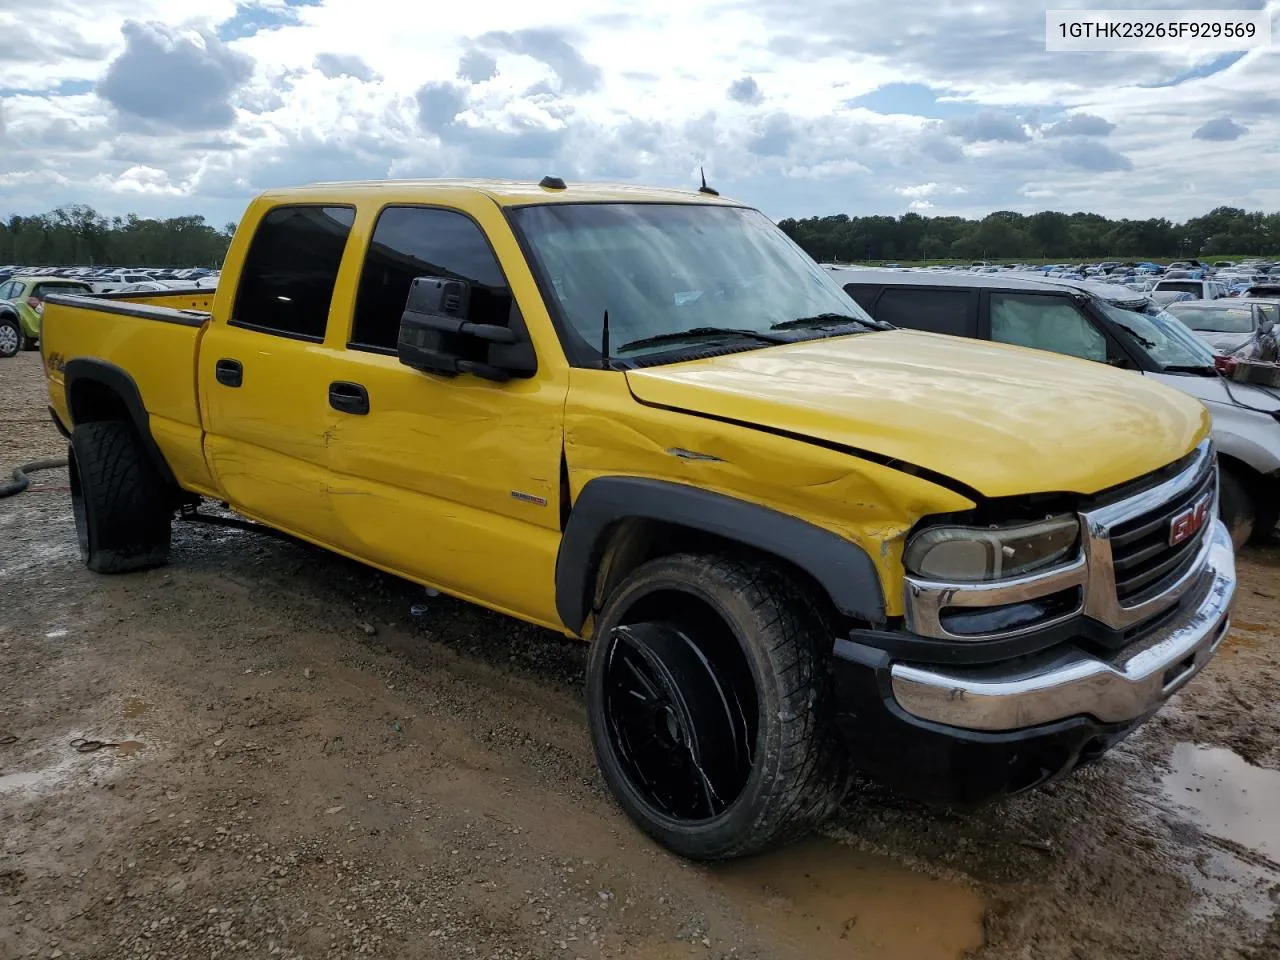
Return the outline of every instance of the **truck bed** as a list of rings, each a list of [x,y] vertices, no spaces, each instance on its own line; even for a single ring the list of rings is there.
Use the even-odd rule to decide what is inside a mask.
[[[70,431],[78,420],[93,419],[94,395],[90,392],[75,398],[74,372],[79,361],[118,368],[132,379],[149,421],[151,433],[179,483],[189,489],[210,490],[213,483],[205,463],[202,446],[203,429],[198,402],[196,368],[199,341],[208,322],[214,290],[177,290],[124,295],[105,294],[90,296],[56,295],[48,297],[42,321],[41,350],[48,377],[49,405],[61,425]],[[68,391],[67,379],[74,380]]]

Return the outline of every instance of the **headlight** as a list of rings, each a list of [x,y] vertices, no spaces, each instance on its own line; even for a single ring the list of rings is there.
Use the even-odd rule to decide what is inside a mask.
[[[935,581],[950,582],[978,582],[1013,578],[1058,565],[1072,557],[1078,549],[1080,538],[1080,523],[1076,517],[1060,517],[1032,523],[994,527],[940,526],[924,530],[908,541],[903,562],[911,572]]]

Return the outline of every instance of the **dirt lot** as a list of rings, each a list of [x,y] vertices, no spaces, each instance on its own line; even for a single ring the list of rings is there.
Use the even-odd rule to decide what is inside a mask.
[[[755,860],[710,869],[678,861],[642,838],[611,803],[595,771],[584,723],[581,647],[315,550],[240,532],[178,526],[171,566],[144,575],[98,578],[78,565],[64,472],[39,473],[30,491],[0,504],[0,957],[189,958],[241,957],[720,958],[947,960],[973,954],[986,960],[1280,958],[1280,547],[1245,554],[1234,630],[1215,662],[1152,722],[1095,767],[1038,792],[967,817],[926,812],[868,789],[851,798],[823,836]],[[61,454],[63,444],[47,421],[37,354],[0,362],[0,464]],[[115,744],[87,754],[70,748],[75,737]]]

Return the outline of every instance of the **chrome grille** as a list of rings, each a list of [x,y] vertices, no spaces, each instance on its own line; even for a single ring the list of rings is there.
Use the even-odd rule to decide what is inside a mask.
[[[1208,521],[1191,537],[1173,546],[1169,544],[1171,525],[1175,517],[1190,508],[1206,494],[1215,492],[1215,472],[1210,469],[1190,488],[1159,507],[1114,526],[1111,530],[1110,537],[1117,598],[1122,605],[1129,606],[1141,603],[1161,593],[1182,576],[1194,561],[1212,525]]]

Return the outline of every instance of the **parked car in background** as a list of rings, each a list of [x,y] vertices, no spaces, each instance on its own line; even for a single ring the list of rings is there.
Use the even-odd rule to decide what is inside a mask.
[[[853,271],[833,271],[838,283],[876,319],[898,326],[1047,350],[1134,371],[1202,400],[1214,418],[1214,442],[1222,465],[1221,512],[1236,545],[1269,538],[1280,517],[1280,393],[1253,384],[1229,383],[1218,373],[1212,351],[1183,325],[1146,296],[1115,285],[1027,276],[936,275],[919,272]]]
[[[118,272],[97,277],[92,281],[94,293],[103,293],[119,291],[123,287],[141,283],[150,282],[154,279],[150,274],[142,272]]]
[[[1198,300],[1212,300],[1227,296],[1229,292],[1225,285],[1213,280],[1182,278],[1169,279],[1167,277],[1156,282],[1149,296],[1158,302],[1164,304],[1175,301],[1174,294],[1186,293]]]
[[[22,349],[33,350],[38,345],[45,297],[50,293],[83,294],[92,292],[90,285],[81,281],[40,275],[36,276],[16,276],[0,285],[0,357],[9,358]]]
[[[1171,304],[1166,309],[1209,345],[1215,354],[1223,356],[1234,353],[1250,341],[1266,318],[1280,325],[1280,301],[1252,300],[1226,298],[1212,301],[1191,301]]]
[[[1280,282],[1269,281],[1260,283],[1255,282],[1242,291],[1241,298],[1258,299],[1280,299]]]

